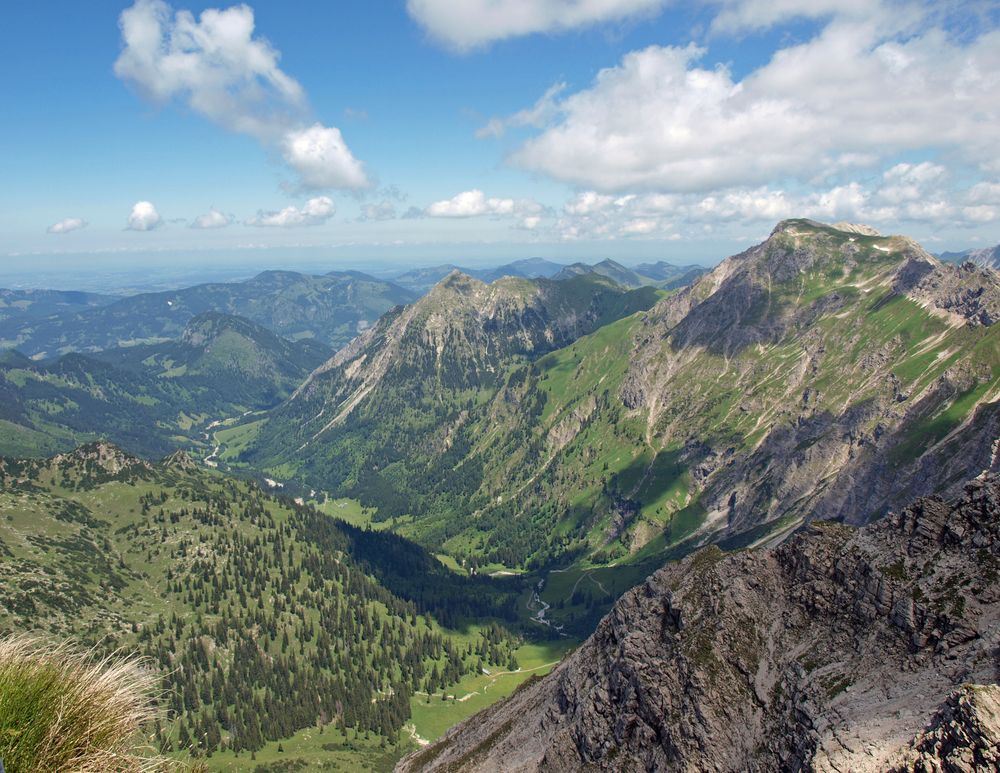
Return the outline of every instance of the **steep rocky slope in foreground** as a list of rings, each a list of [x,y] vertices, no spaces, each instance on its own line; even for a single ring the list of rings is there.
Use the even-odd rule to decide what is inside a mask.
[[[1000,477],[992,476],[968,484],[963,498],[951,504],[930,497],[863,529],[819,521],[778,548],[725,555],[713,546],[663,569],[623,597],[589,640],[550,675],[452,730],[438,743],[401,761],[398,771],[529,771],[624,770],[775,771],[995,770],[1000,762],[1000,698],[997,651],[1000,640]]]

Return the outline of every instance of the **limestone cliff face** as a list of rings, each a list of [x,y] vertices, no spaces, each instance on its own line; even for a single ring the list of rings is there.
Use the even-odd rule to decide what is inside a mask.
[[[997,691],[1000,618],[1000,478],[989,475],[967,484],[963,497],[951,503],[929,497],[862,529],[818,521],[777,548],[725,555],[713,546],[658,572],[622,598],[590,639],[546,677],[528,684],[508,699],[454,728],[437,743],[401,761],[398,771],[882,771],[995,770],[1000,726]]]

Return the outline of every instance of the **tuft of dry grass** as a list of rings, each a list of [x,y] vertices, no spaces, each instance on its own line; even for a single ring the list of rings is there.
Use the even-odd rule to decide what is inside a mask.
[[[18,635],[0,638],[0,756],[8,773],[100,773],[169,770],[172,766],[143,746],[142,729],[156,717],[154,691],[158,681],[156,674],[135,657],[98,657],[92,652],[82,652],[65,643],[54,645],[34,636]]]

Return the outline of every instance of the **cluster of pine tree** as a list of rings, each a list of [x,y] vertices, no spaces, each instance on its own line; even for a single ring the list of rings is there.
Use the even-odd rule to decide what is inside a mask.
[[[397,537],[355,529],[308,508],[281,505],[251,484],[228,483],[216,491],[185,485],[148,494],[140,500],[142,520],[123,532],[150,563],[169,557],[165,591],[171,614],[134,630],[141,651],[163,669],[168,711],[165,724],[156,730],[162,750],[190,749],[197,754],[211,754],[220,749],[252,752],[307,727],[331,725],[395,739],[410,713],[410,699],[416,692],[433,694],[482,669],[514,666],[519,639],[497,624],[485,628],[478,643],[457,643],[434,620],[427,609],[447,610],[455,597],[454,619],[472,611],[487,611],[498,597],[454,587],[449,594],[431,578],[427,587],[410,587],[416,601],[395,594],[376,578],[377,555],[397,573],[418,572],[427,555]],[[488,578],[468,578],[468,583],[489,582]]]

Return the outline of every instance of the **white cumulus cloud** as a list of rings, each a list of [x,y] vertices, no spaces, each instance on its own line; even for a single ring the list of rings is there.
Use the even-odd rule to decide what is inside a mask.
[[[300,174],[303,183],[306,187],[315,189],[330,188],[360,189],[367,187],[369,183],[362,164],[354,157],[344,141],[339,129],[316,124],[308,128],[288,132],[283,139],[283,153],[286,163]]]
[[[127,220],[127,230],[144,232],[153,230],[160,226],[163,222],[161,217],[152,203],[148,201],[138,201],[133,206],[130,214]]]
[[[51,234],[63,234],[82,229],[89,224],[81,218],[71,217],[58,221],[47,228],[47,232]]]
[[[726,66],[700,64],[706,53],[703,48],[653,46],[627,54],[619,65],[601,71],[589,88],[555,99],[547,126],[513,153],[514,163],[567,182],[602,192],[652,190],[667,192],[708,191],[793,179],[808,183],[853,166],[885,162],[903,153],[937,149],[981,169],[994,162],[1000,141],[1000,30],[988,30],[972,40],[955,38],[934,27],[906,37],[873,22],[836,19],[812,40],[778,50],[769,62],[737,80]]]
[[[369,184],[360,162],[352,156],[337,128],[310,124],[308,101],[301,85],[278,66],[280,54],[267,40],[255,35],[254,11],[247,5],[205,10],[197,18],[188,10],[175,10],[163,0],[138,0],[122,12],[119,21],[124,47],[113,67],[118,77],[135,85],[145,97],[161,105],[176,99],[226,129],[254,137],[268,147],[277,149],[292,169],[301,175],[302,188],[361,188]]]
[[[232,221],[233,218],[214,209],[210,209],[208,212],[197,217],[191,224],[191,228],[202,229],[215,229],[227,227]]]
[[[331,219],[336,211],[335,203],[328,197],[320,196],[308,200],[302,207],[289,206],[279,211],[261,212],[247,221],[247,225],[266,227],[297,227],[321,225]]]
[[[840,17],[869,18],[881,11],[882,3],[877,0],[718,0],[719,10],[712,23],[712,29],[718,32],[737,33],[765,29],[781,23],[796,19],[819,19],[836,16]],[[897,15],[905,10],[897,5],[892,11]]]
[[[904,163],[897,164],[885,171],[883,175],[885,183],[878,193],[883,200],[890,204],[896,204],[923,199],[933,192],[945,178],[947,171],[944,166],[930,162],[923,162],[918,164]]]
[[[526,217],[539,214],[544,208],[537,202],[527,199],[487,197],[479,188],[457,194],[452,198],[435,202],[426,208],[426,214],[431,217],[464,218],[486,215],[501,216],[522,216]]]
[[[665,6],[667,0],[460,0],[407,0],[407,9],[410,15],[436,39],[457,50],[466,51],[498,40],[535,33],[560,31],[655,13]]]
[[[617,197],[586,191],[567,201],[552,226],[552,234],[564,240],[654,237],[664,239],[724,232],[734,224],[762,230],[785,218],[806,217],[826,222],[847,221],[875,224],[885,232],[907,231],[915,225],[955,228],[969,228],[1000,221],[1000,184],[985,180],[967,188],[940,190],[936,187],[944,175],[942,166],[928,162],[895,165],[869,185],[854,181],[813,190],[801,188],[793,192],[767,186],[730,188],[709,193],[633,194]],[[918,185],[917,193],[908,189],[912,185]],[[907,188],[902,194],[895,190],[901,186]]]

